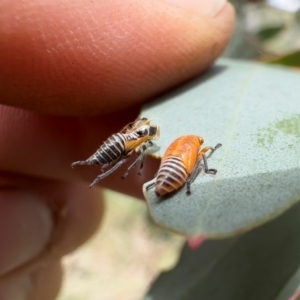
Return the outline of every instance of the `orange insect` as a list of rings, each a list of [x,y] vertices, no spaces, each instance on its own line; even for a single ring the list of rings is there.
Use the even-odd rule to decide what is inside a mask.
[[[205,142],[202,137],[193,135],[185,135],[174,140],[167,149],[162,159],[160,167],[156,177],[156,181],[146,187],[147,191],[150,187],[155,186],[155,192],[157,196],[163,196],[178,189],[186,183],[186,187],[187,189],[186,194],[190,195],[190,186],[197,176],[201,168],[202,160],[204,167],[204,172],[208,174],[216,174],[217,170],[208,168],[207,160],[213,153],[217,149],[223,145],[217,144],[215,147],[207,146],[201,149],[201,145]],[[208,156],[204,153],[211,150]]]

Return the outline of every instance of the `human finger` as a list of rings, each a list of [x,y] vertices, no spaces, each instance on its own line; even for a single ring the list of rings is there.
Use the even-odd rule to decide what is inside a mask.
[[[61,285],[62,277],[62,271],[61,266],[59,262],[54,262],[46,266],[42,267],[35,271],[29,274],[25,274],[13,279],[9,281],[0,281],[0,299],[27,300],[51,300],[55,299],[59,291]]]
[[[0,284],[24,276],[29,276],[40,269],[57,262],[64,255],[75,249],[90,237],[93,232],[98,228],[103,212],[103,203],[101,195],[98,189],[90,190],[81,182],[67,182],[52,180],[47,180],[10,174],[1,172],[1,187],[0,191],[1,199],[0,205],[3,208],[0,219],[5,230],[0,231],[1,254],[0,269]]]
[[[5,0],[0,2],[0,35],[2,43],[0,49],[0,103],[53,114],[71,115],[101,114],[118,110],[140,103],[199,74],[209,67],[224,49],[232,32],[234,15],[231,5],[224,0],[196,1],[181,1],[177,0],[157,1],[114,0],[110,1],[53,0],[29,1]]]

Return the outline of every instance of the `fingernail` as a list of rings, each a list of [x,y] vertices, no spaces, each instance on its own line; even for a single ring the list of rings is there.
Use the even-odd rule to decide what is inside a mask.
[[[219,11],[221,11],[227,2],[226,0],[164,0],[166,1],[173,4],[192,11],[194,12],[196,11],[202,14],[203,15],[211,16],[215,16]]]
[[[53,222],[51,212],[46,203],[38,195],[25,192],[7,189],[0,191],[0,243],[1,247],[0,252],[0,274],[4,274],[9,271],[36,257],[44,248],[50,238],[53,227]]]

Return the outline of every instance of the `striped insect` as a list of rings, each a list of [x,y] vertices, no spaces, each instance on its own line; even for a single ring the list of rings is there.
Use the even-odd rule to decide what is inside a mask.
[[[204,139],[202,137],[193,135],[185,135],[174,140],[167,149],[162,159],[160,167],[155,181],[146,187],[147,190],[154,186],[155,186],[155,192],[157,196],[163,196],[176,190],[183,186],[186,182],[186,193],[188,196],[191,192],[190,189],[191,184],[195,179],[199,173],[203,162],[204,168],[204,172],[208,174],[216,174],[217,170],[208,168],[207,160],[213,153],[217,149],[223,145],[217,144],[215,147],[207,146],[201,149],[202,144],[204,143]],[[205,153],[210,150],[208,157]]]
[[[135,121],[128,124],[118,133],[114,134],[107,139],[92,156],[90,156],[87,160],[74,162],[71,166],[72,168],[78,165],[101,165],[101,169],[103,173],[96,177],[96,179],[91,183],[90,188],[104,178],[112,173],[128,160],[128,159],[135,150],[138,154],[138,157],[121,178],[125,178],[133,167],[140,161],[140,166],[138,174],[140,174],[144,164],[144,160],[147,147],[152,145],[152,140],[157,140],[160,134],[160,130],[159,126],[151,125],[149,119],[144,117],[138,117]],[[105,172],[103,169],[111,165],[111,168]]]
[[[132,122],[128,123],[119,133],[126,134],[128,134],[137,130],[141,127],[141,126],[146,125],[150,126],[151,124],[149,119],[145,117],[138,117],[137,119]],[[152,126],[155,127],[157,126]]]

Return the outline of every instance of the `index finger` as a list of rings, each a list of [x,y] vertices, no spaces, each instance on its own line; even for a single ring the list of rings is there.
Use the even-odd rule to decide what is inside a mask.
[[[101,114],[123,109],[146,100],[202,72],[218,57],[226,45],[232,31],[234,15],[230,5],[226,2],[215,15],[205,14],[205,1],[200,1],[196,9],[187,9],[162,1],[138,1],[130,0],[125,2],[120,0],[107,1],[55,0],[25,1],[5,0],[0,3],[1,16],[0,21],[0,37],[2,41],[0,51],[0,103],[52,114],[67,115],[82,115]]]

